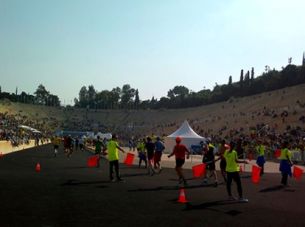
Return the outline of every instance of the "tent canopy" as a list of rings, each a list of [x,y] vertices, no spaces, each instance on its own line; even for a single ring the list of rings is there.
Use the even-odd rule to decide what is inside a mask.
[[[191,146],[194,145],[199,145],[201,141],[204,141],[205,143],[206,139],[205,138],[197,134],[190,126],[187,121],[184,121],[180,128],[176,130],[176,131],[165,138],[165,148],[166,152],[172,152],[173,149],[176,143],[175,140],[176,137],[180,136],[182,140],[181,144],[182,143],[189,149],[191,149]]]
[[[168,136],[168,137],[173,138],[179,137],[184,138],[196,138],[200,139],[205,140],[205,138],[199,135],[190,127],[189,123],[185,120],[181,126],[180,127],[180,128],[175,131],[175,132]]]
[[[32,132],[33,133],[42,133],[40,131],[34,128],[24,125],[20,125],[17,127],[24,129],[24,130],[28,130]]]

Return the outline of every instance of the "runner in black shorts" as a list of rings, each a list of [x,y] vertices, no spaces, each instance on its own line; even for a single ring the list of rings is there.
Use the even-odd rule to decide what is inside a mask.
[[[187,153],[187,158],[189,158],[189,151],[186,147],[185,145],[181,144],[182,139],[179,137],[177,137],[176,140],[176,144],[173,150],[173,152],[167,157],[169,158],[174,155],[175,155],[176,161],[176,165],[175,169],[179,178],[179,184],[184,183],[184,186],[188,185],[187,184],[186,179],[185,179],[182,171],[182,167],[185,161],[185,156]]]

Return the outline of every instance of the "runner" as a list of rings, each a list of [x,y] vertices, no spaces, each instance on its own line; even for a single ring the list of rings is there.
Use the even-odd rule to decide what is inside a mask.
[[[141,164],[143,160],[145,164],[145,168],[147,168],[147,158],[145,148],[145,138],[142,138],[144,139],[138,141],[137,148],[139,160],[139,163],[138,167],[141,168]]]
[[[67,138],[66,136],[65,144],[65,148],[67,155],[68,158],[70,158],[73,152],[73,145],[71,135],[70,134]]]
[[[153,163],[154,156],[155,144],[153,143],[151,138],[149,137],[147,137],[147,141],[145,145],[145,148],[147,152],[148,162],[148,173],[151,177],[152,176],[156,173],[155,172],[153,168],[152,161]]]
[[[220,168],[222,176],[223,176],[224,182],[227,182],[226,171],[226,158],[225,160],[224,155],[226,148],[225,140],[222,140],[220,146],[219,144],[218,153],[219,157],[215,162],[219,160],[220,160]]]
[[[109,173],[110,181],[112,182],[119,181],[117,182],[121,182],[124,180],[120,177],[119,170],[119,157],[118,150],[119,150],[124,153],[126,152],[119,146],[119,145],[117,141],[117,135],[113,133],[112,138],[108,143],[107,146],[109,165]],[[116,176],[116,180],[114,179],[113,174],[113,168],[114,166]],[[107,154],[105,151],[104,154]]]
[[[261,166],[261,170],[260,174],[261,176],[265,173],[264,172],[265,156],[264,158],[265,154],[265,147],[262,142],[263,141],[258,140],[258,145],[256,146],[256,150],[258,154],[257,160],[256,163],[260,168]]]
[[[243,195],[241,181],[239,173],[239,167],[236,163],[243,163],[247,164],[249,162],[245,161],[240,161],[238,160],[238,156],[236,150],[234,150],[235,144],[232,140],[230,143],[230,149],[225,151],[224,156],[226,160],[227,183],[227,191],[229,198],[229,200],[234,200],[236,199],[232,196],[231,189],[232,180],[236,181],[239,198],[238,201],[243,202],[248,202],[248,199],[243,198]]]
[[[84,141],[83,137],[80,137],[79,140],[79,147],[81,151],[84,151]]]
[[[282,175],[281,183],[283,186],[287,186],[288,176],[289,174],[290,178],[292,174],[291,169],[291,167],[293,164],[291,160],[291,152],[288,148],[288,141],[284,141],[282,145],[281,154],[279,159],[281,160],[280,162],[280,166],[279,170],[281,171]]]
[[[176,137],[176,144],[174,148],[173,147],[173,152],[167,157],[169,158],[174,155],[175,155],[176,161],[176,165],[175,169],[179,178],[179,184],[184,183],[184,186],[188,185],[187,184],[187,182],[183,174],[182,169],[183,166],[185,162],[185,155],[187,155],[187,160],[189,157],[190,152],[189,151],[184,144],[181,144],[182,139],[180,138],[182,137]]]
[[[218,185],[217,173],[216,172],[215,163],[214,146],[212,145],[210,140],[206,140],[206,145],[204,149],[204,153],[203,160],[202,162],[206,164],[206,170],[203,183],[205,184],[208,182],[208,178],[209,178],[212,176],[214,176],[214,186],[217,187]]]
[[[53,138],[53,142],[52,140],[54,147],[54,157],[56,157],[59,149],[59,147],[61,140],[58,136],[56,136]]]
[[[100,166],[100,156],[103,148],[103,152],[104,151],[106,150],[105,146],[102,141],[101,141],[99,136],[97,136],[97,140],[95,142],[95,155],[98,155],[97,168]]]
[[[74,142],[75,151],[78,151],[79,144],[79,140],[78,137],[75,137]]]
[[[164,144],[163,143],[160,138],[161,137],[157,137],[157,141],[155,143],[155,148],[154,163],[154,167],[155,169],[159,169],[159,173],[160,173],[162,169],[161,166],[160,162],[161,160],[162,154],[165,148]]]

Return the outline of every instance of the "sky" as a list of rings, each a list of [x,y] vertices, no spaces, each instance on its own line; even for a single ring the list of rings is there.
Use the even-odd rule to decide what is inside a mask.
[[[196,92],[203,89],[212,89],[217,84],[226,84],[231,74],[234,82],[240,80],[240,69],[249,70],[254,66],[255,76],[261,75],[267,65],[278,70],[288,65],[288,58],[292,57],[292,64],[302,65],[302,56],[305,49],[305,0],[299,0],[149,0],[7,0],[0,0],[0,84],[2,91],[15,92],[17,86],[19,92],[24,91],[33,95],[39,84],[43,84],[50,93],[58,96],[63,104],[72,104],[82,86],[93,85],[97,91],[108,90],[128,84],[133,88],[138,89],[141,100],[167,96],[168,91],[178,85]]]

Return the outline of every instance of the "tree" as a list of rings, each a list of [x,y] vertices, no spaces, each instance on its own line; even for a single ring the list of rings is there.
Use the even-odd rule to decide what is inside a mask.
[[[171,100],[172,99],[175,97],[179,97],[183,98],[187,96],[189,93],[189,89],[184,86],[175,86],[174,88],[168,91],[168,96]]]
[[[85,108],[87,107],[88,103],[88,91],[86,87],[87,86],[84,86],[80,89],[79,94],[79,101],[78,99],[80,107]]]
[[[93,85],[89,85],[91,86],[88,86],[88,102],[89,108],[96,108],[96,104],[95,100],[96,96],[96,91]]]
[[[118,87],[115,88],[114,87],[110,93],[109,101],[111,105],[111,108],[114,109],[118,107],[119,105],[120,99],[121,89]]]
[[[135,98],[134,105],[135,103],[135,108],[138,109],[140,102],[139,94],[138,89],[136,89],[135,94]]]
[[[47,105],[50,106],[60,106],[60,101],[58,97],[58,96],[50,94],[48,97]]]
[[[127,107],[131,106],[133,100],[132,99],[134,98],[135,94],[135,89],[131,88],[129,84],[125,84],[127,85],[123,85],[121,93],[121,104],[123,108],[129,108]]]
[[[47,91],[45,87],[41,84],[40,84],[34,93],[35,95],[35,99],[37,104],[46,105],[47,103],[47,99],[49,95],[49,91]]]
[[[242,89],[243,85],[244,75],[243,74],[244,72],[242,68],[240,76],[240,86]]]
[[[228,85],[232,85],[232,76],[230,74],[229,78]]]
[[[252,67],[251,70],[251,80],[254,80],[254,67]]]

